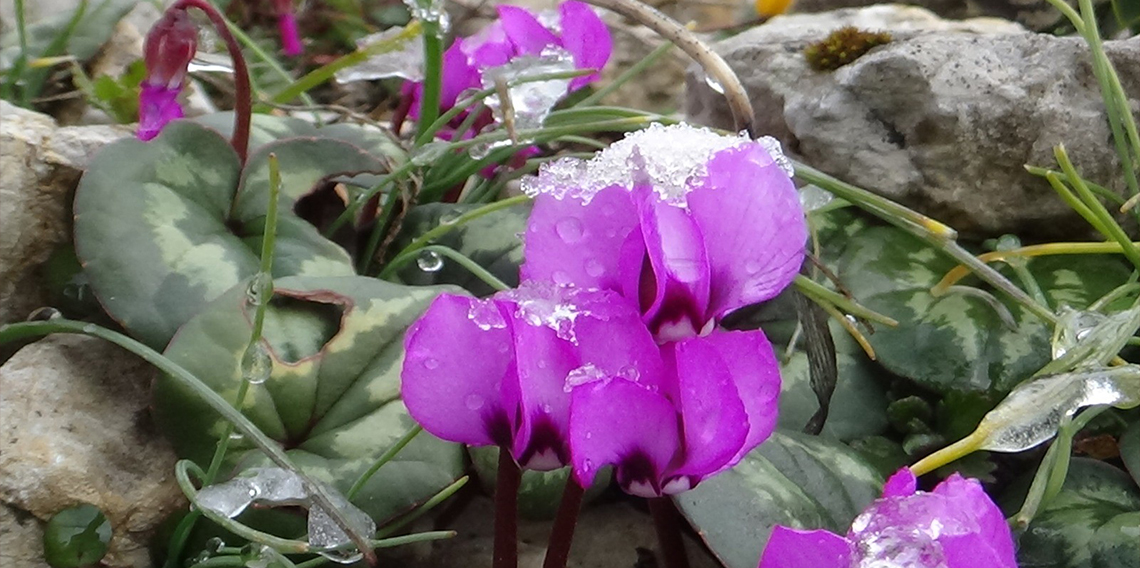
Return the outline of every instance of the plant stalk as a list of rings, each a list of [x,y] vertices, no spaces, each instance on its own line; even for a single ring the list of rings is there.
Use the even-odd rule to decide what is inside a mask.
[[[226,20],[218,10],[206,0],[178,0],[170,9],[183,9],[194,7],[205,13],[226,45],[233,63],[235,90],[235,124],[231,144],[238,155],[241,165],[245,164],[248,152],[252,112],[252,92],[248,68],[239,44],[231,32]]]
[[[572,478],[567,481],[562,498],[552,529],[544,559],[543,568],[565,568],[569,557],[573,537],[584,496],[585,489]]]
[[[688,560],[681,531],[679,515],[670,498],[664,495],[663,497],[648,498],[649,509],[653,519],[659,543],[659,552],[665,568],[689,568]]]
[[[495,532],[493,548],[493,568],[517,568],[518,562],[517,516],[518,510],[517,498],[521,477],[520,468],[515,462],[508,447],[500,447],[495,494]]]

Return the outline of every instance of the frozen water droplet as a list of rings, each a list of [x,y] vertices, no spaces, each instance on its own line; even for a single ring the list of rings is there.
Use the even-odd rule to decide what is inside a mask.
[[[639,370],[635,367],[631,365],[628,365],[621,368],[619,372],[619,376],[627,380],[635,382],[640,378],[640,374]]]
[[[96,325],[92,324],[85,324],[82,328],[83,332],[89,334],[96,333],[98,329]]]
[[[336,80],[341,83],[395,77],[415,82],[423,81],[424,56],[422,39],[420,34],[411,35],[400,42],[399,38],[405,34],[405,27],[394,27],[356,40],[357,52],[365,51],[374,46],[378,49],[383,49],[376,45],[385,42],[392,43],[392,47],[373,55],[363,62],[340,70],[335,73]]]
[[[802,188],[799,193],[799,200],[805,212],[815,211],[829,204],[834,198],[833,194],[814,185],[807,185]]]
[[[225,542],[221,538],[217,537],[213,537],[206,541],[204,548],[208,553],[215,554],[217,553],[225,546]]]
[[[475,394],[470,394],[465,398],[464,402],[467,409],[472,411],[476,411],[480,409],[484,406],[485,402],[484,398],[482,396]]]
[[[769,136],[764,136],[757,139],[755,142],[761,145],[766,150],[773,161],[784,173],[790,177],[794,176],[794,167],[790,159],[783,153],[781,143],[773,137]]]
[[[509,86],[508,91],[510,109],[516,130],[532,130],[540,128],[554,106],[569,90],[570,78],[528,81]],[[563,72],[573,71],[575,67],[573,55],[560,47],[548,46],[538,55],[524,55],[512,58],[505,64],[484,69],[482,79],[482,87],[487,90],[498,85]],[[500,94],[496,92],[486,98],[484,102],[491,109],[497,123],[502,124],[507,117],[505,111],[506,103],[500,99]]]
[[[256,490],[250,483],[248,479],[238,478],[227,482],[208,486],[199,491],[197,498],[197,505],[201,508],[209,510],[228,518],[232,518],[244,511],[257,495]]]
[[[720,94],[724,94],[725,90],[722,84],[712,76],[705,74],[705,82],[711,89]]]
[[[714,153],[754,143],[745,136],[723,136],[708,129],[684,124],[666,126],[659,124],[653,124],[646,129],[632,133],[587,161],[573,158],[565,158],[542,165],[538,175],[524,178],[521,189],[529,195],[548,194],[559,199],[572,198],[589,202],[598,191],[614,186],[633,189],[635,173],[650,182],[662,201],[678,206],[685,206],[687,194],[707,173],[707,164]],[[634,167],[634,155],[642,157],[641,167]],[[772,151],[761,141],[757,141],[767,150]]]
[[[583,236],[583,227],[581,221],[576,218],[568,217],[556,222],[555,226],[555,230],[560,239],[565,243],[572,244],[581,240]]]
[[[1097,312],[1075,310],[1067,306],[1060,306],[1059,311],[1059,320],[1053,336],[1052,347],[1052,355],[1054,359],[1058,359],[1071,349],[1079,342],[1089,336],[1097,326],[1108,320],[1108,316]]]
[[[61,312],[57,309],[52,307],[42,307],[34,310],[27,316],[26,321],[48,321],[62,318],[63,316]]]
[[[596,259],[589,259],[585,264],[584,268],[587,275],[596,278],[603,276],[605,272],[605,268],[603,264]]]
[[[449,17],[445,8],[445,4],[444,0],[404,0],[404,3],[408,8],[413,18],[423,21],[431,21],[439,23],[441,34],[446,31],[449,26]]]
[[[423,365],[426,369],[431,370],[436,370],[439,366],[439,361],[433,358],[429,358],[424,360]]]
[[[433,273],[440,271],[444,265],[443,257],[434,251],[427,250],[422,252],[417,258],[417,264],[419,268],[425,272]]]
[[[468,317],[476,326],[485,331],[493,329],[502,329],[506,327],[506,321],[496,304],[490,300],[474,300],[470,306],[468,312]]]
[[[244,440],[244,436],[241,432],[234,432],[230,433],[228,437],[231,442],[239,442]]]
[[[334,548],[349,544],[351,540],[322,507],[314,505],[309,508],[308,522],[309,544],[315,548]],[[376,524],[367,514],[352,504],[339,493],[330,489],[328,493],[332,499],[332,503],[358,534],[369,537],[376,532]],[[340,550],[318,552],[323,556],[337,563],[347,564],[360,560],[364,555],[354,548]]]
[[[271,357],[262,341],[258,341],[247,348],[243,355],[241,362],[241,371],[243,379],[247,380],[252,384],[262,384],[270,378],[273,366]]]
[[[573,388],[579,386],[597,381],[608,381],[611,377],[601,369],[590,363],[586,364],[572,370],[566,376],[563,390],[567,393],[572,392]]]

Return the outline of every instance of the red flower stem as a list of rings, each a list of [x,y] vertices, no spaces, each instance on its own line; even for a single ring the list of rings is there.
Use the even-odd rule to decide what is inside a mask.
[[[660,552],[665,568],[689,568],[689,565],[682,536],[678,513],[669,497],[658,497],[648,499],[648,503],[658,537]]]
[[[493,554],[493,568],[517,568],[518,561],[517,540],[517,499],[521,476],[521,472],[507,447],[500,447],[495,496],[495,530]]]
[[[552,528],[547,550],[544,559],[543,568],[565,568],[568,560],[574,533],[585,491],[574,479],[569,479],[564,489],[560,506]]]
[[[226,45],[233,63],[235,87],[235,122],[231,145],[238,154],[240,163],[244,166],[248,152],[252,109],[252,93],[248,69],[239,45],[230,31],[223,16],[207,0],[179,0],[170,9],[197,8],[205,13]]]

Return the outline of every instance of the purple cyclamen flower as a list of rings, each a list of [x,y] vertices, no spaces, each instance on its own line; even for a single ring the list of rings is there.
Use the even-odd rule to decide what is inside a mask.
[[[804,213],[791,178],[791,168],[775,140],[725,136],[687,125],[656,126],[631,134],[588,161],[569,158],[545,165],[536,177],[525,180],[523,189],[536,198],[525,236],[525,263],[521,269],[521,278],[616,291],[638,303],[646,323],[660,343],[705,334],[733,310],[774,297],[792,281],[802,264],[807,231]]]
[[[292,0],[274,0],[275,8],[278,20],[278,27],[282,43],[282,49],[285,54],[289,56],[297,56],[304,52],[298,31],[294,8]]]
[[[177,100],[184,83],[189,64],[196,52],[198,30],[185,9],[172,9],[167,11],[148,33],[144,49],[144,60],[147,71],[146,76],[140,85],[138,138],[145,141],[154,138],[167,123],[183,116],[182,110]]]
[[[612,376],[660,375],[663,371],[658,350],[634,307],[615,293],[524,283],[520,288],[497,294],[486,300],[448,294],[440,295],[406,334],[401,392],[410,415],[429,432],[443,439],[475,446],[495,444],[508,449],[519,465],[534,470],[550,470],[570,464],[568,440],[572,378],[593,371]]]
[[[909,469],[904,468],[888,479],[883,495],[855,519],[845,538],[825,530],[806,531],[777,526],[773,531],[760,561],[759,568],[858,568],[880,566],[905,566],[917,568],[1017,568],[1014,546],[1010,530],[1001,512],[976,481],[954,474],[941,483],[931,492],[916,492],[916,478]]]
[[[581,2],[567,1],[559,5],[557,22],[542,23],[539,17],[521,7],[502,5],[496,7],[500,18],[472,37],[457,39],[443,55],[440,104],[443,110],[454,106],[461,94],[470,89],[482,89],[482,73],[485,69],[502,65],[516,57],[524,55],[538,56],[549,47],[558,47],[569,53],[578,69],[601,69],[609,59],[612,49],[612,39],[606,25],[588,5]],[[419,118],[423,83],[412,83],[405,87],[404,95],[412,99],[409,117]],[[595,74],[575,78],[570,84],[570,90],[575,90],[597,79],[599,75]]]
[[[762,331],[717,331],[709,335],[659,346],[664,365],[646,367],[635,377],[585,373],[574,382],[570,411],[570,444],[575,476],[581,486],[588,487],[599,469],[613,464],[618,484],[628,493],[643,497],[657,497],[689,490],[705,479],[732,467],[774,431],[781,380],[775,355]],[[654,374],[655,368],[663,368],[664,374]]]

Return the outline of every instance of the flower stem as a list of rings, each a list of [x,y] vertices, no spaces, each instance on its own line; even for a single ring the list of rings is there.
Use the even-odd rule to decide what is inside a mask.
[[[552,528],[542,568],[565,568],[568,560],[575,528],[583,500],[585,489],[573,479],[569,479],[564,489],[560,506]]]
[[[686,553],[677,511],[669,497],[656,497],[648,499],[648,503],[658,537],[660,551],[663,562],[665,568],[690,568]]]
[[[493,559],[493,568],[517,568],[518,561],[517,540],[517,496],[522,474],[508,448],[500,447],[495,495],[495,529]]]
[[[252,114],[252,92],[248,68],[239,44],[231,32],[225,18],[206,0],[179,0],[170,9],[184,9],[194,7],[205,13],[226,45],[233,63],[235,87],[235,124],[231,144],[239,157],[240,163],[244,165],[247,158]]]
[[[424,139],[424,135],[429,129],[439,116],[442,79],[442,57],[443,51],[441,30],[439,21],[423,20],[423,29],[424,56],[425,70],[423,88],[423,94],[421,99],[420,116],[417,127],[417,135],[416,144],[419,145],[431,139]]]

